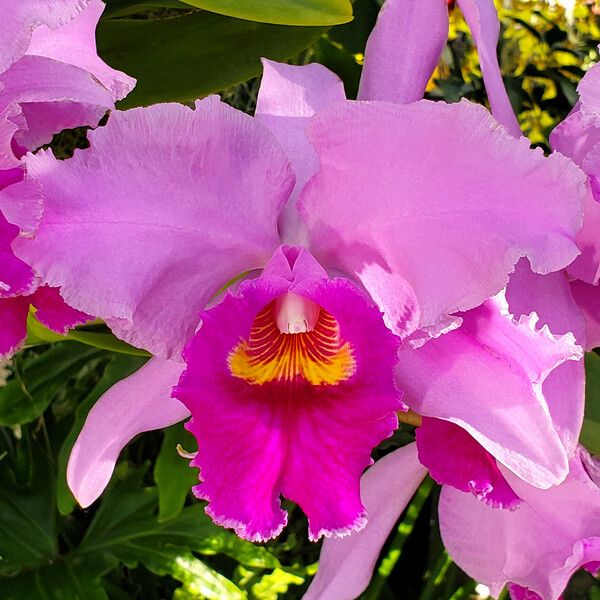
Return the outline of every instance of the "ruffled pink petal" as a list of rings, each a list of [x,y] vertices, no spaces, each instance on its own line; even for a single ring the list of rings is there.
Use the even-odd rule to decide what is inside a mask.
[[[438,483],[450,485],[462,491],[471,493],[480,500],[493,507],[513,509],[521,503],[520,499],[510,487],[499,469],[493,456],[488,452],[470,435],[462,428],[451,422],[424,417],[422,424],[416,431],[416,438],[420,463],[429,469],[431,477]]]
[[[18,297],[4,299],[0,297],[0,358],[4,358],[9,356],[17,350],[26,337],[27,333],[27,319],[29,311],[29,299],[26,297]]]
[[[37,289],[30,298],[32,304],[37,309],[36,316],[37,320],[50,329],[60,334],[64,334],[71,328],[77,325],[82,325],[94,317],[80,311],[75,310],[64,302],[57,288],[53,288],[44,286]]]
[[[580,100],[566,119],[555,128],[550,137],[550,142],[552,147],[570,158],[588,174],[594,198],[588,196],[584,208],[584,223],[577,236],[577,243],[581,253],[567,269],[570,276],[594,284],[600,279],[600,237],[597,233],[600,229],[600,95],[596,89],[600,83],[600,71],[597,65],[589,70],[579,84]]]
[[[52,29],[68,22],[84,9],[89,0],[3,0],[2,13],[2,19],[0,23],[0,72],[4,71],[25,54],[31,40],[32,32],[41,25],[46,25]]]
[[[0,170],[0,298],[5,298],[29,294],[34,290],[37,284],[33,271],[27,264],[14,255],[12,245],[20,233],[31,234],[35,229],[41,217],[42,207],[42,197],[41,186],[36,182],[28,180],[23,180],[24,170],[20,167],[6,170]]]
[[[577,243],[581,253],[567,269],[570,276],[592,284],[598,283],[600,279],[600,224],[600,143],[594,149],[587,154],[583,162],[583,170],[588,174],[593,196],[588,198],[584,206],[584,224],[577,236]]]
[[[110,67],[97,55],[95,31],[99,20],[104,10],[105,4],[100,0],[89,0],[85,9],[81,11],[77,17],[57,29],[51,29],[47,26],[42,26],[33,31],[27,54],[45,57],[76,66],[90,73],[110,91],[114,101],[124,98],[135,86],[135,80],[125,74]]]
[[[588,114],[582,111],[580,103],[577,103],[571,112],[551,133],[549,139],[552,149],[559,152],[572,159],[578,166],[583,167],[583,162],[586,156],[600,140],[600,117],[595,113]]]
[[[574,299],[584,315],[586,323],[586,333],[585,337],[586,343],[586,350],[591,350],[600,346],[600,285],[592,285],[579,281],[571,281],[570,288]]]
[[[72,101],[49,102],[39,102],[21,103],[22,113],[26,121],[26,126],[19,130],[15,136],[15,140],[24,148],[33,150],[51,141],[54,134],[66,129],[70,129],[86,125],[95,127],[106,113],[110,106],[83,103]]]
[[[21,110],[17,103],[12,102],[3,108],[0,108],[0,169],[11,169],[19,165],[19,159],[14,153],[12,145],[13,137],[18,129],[18,127],[14,120],[21,112]]]
[[[422,0],[408,3],[403,0],[387,0],[380,11],[376,25],[368,39],[358,97],[362,100],[387,100],[403,104],[414,102],[423,98],[426,86],[439,60],[448,37],[448,10],[446,4],[438,0]]]
[[[353,270],[371,297],[384,314],[384,320],[389,329],[402,338],[407,338],[418,329],[420,320],[420,310],[415,292],[408,282],[401,276],[386,269],[376,262],[368,262],[362,265],[357,261]],[[347,264],[351,264],[350,257]]]
[[[319,569],[302,600],[354,600],[365,590],[369,583],[381,549],[391,530],[426,474],[426,470],[417,459],[415,444],[409,444],[387,455],[366,471],[361,480],[361,496],[366,507],[368,522],[364,529],[343,539],[326,539],[323,543],[319,561]]]
[[[92,74],[78,67],[48,58],[36,56],[25,56],[11,66],[9,70],[0,75],[0,106],[13,102],[19,102],[27,125],[25,129],[21,126],[14,139],[23,147],[32,150],[51,140],[53,134],[66,127],[72,127],[76,125],[96,125],[104,113],[114,105],[111,93],[95,79]],[[67,111],[68,107],[75,112],[71,117]],[[53,103],[46,113],[46,103]],[[62,110],[57,109],[57,103]]]
[[[195,489],[196,495],[209,501],[207,511],[218,524],[234,528],[238,535],[254,541],[265,540],[278,534],[286,523],[286,513],[280,508],[280,494],[298,503],[309,518],[309,538],[316,539],[322,535],[343,535],[364,526],[364,509],[360,498],[359,481],[364,468],[370,464],[370,451],[398,425],[395,413],[403,407],[391,376],[396,358],[397,341],[383,323],[379,311],[346,279],[314,278],[316,262],[305,250],[278,250],[262,277],[242,283],[236,296],[228,292],[222,302],[202,315],[202,327],[183,353],[188,366],[173,394],[190,409],[193,417],[188,426],[199,442],[198,454],[191,464],[200,468],[201,482]],[[252,384],[231,374],[227,358],[242,339],[247,339],[256,315],[272,301],[287,292],[292,292],[319,305],[338,321],[341,338],[351,345],[355,368],[349,378],[330,384],[313,385],[301,377],[291,382],[285,379]],[[282,254],[288,259],[287,275],[283,269]]]
[[[67,479],[69,486],[80,505],[85,508],[97,499],[109,482],[119,454],[125,445],[139,433],[166,427],[187,418],[190,414],[181,403],[170,397],[172,389],[183,369],[183,365],[176,362],[157,359],[152,359],[137,372],[114,385],[98,400],[89,413],[71,453],[67,468]]]
[[[581,311],[573,297],[572,291],[563,272],[554,273],[542,276],[533,273],[525,261],[521,259],[511,277],[506,292],[510,312],[517,317],[535,312],[540,319],[538,326],[547,325],[553,334],[560,336],[572,331],[578,344],[585,347],[585,322]],[[547,377],[542,386],[542,391],[554,423],[569,456],[573,454],[577,446],[582,425],[585,400],[585,371],[583,361],[567,361],[553,370]]]
[[[0,210],[0,298],[7,298],[30,293],[35,288],[34,274],[30,266],[18,258],[13,253],[12,244],[19,234],[19,228],[6,220],[2,212]]]
[[[484,108],[465,102],[451,105],[422,101],[404,106],[381,103],[339,103],[315,115],[307,131],[320,157],[321,168],[306,186],[298,204],[311,233],[311,248],[322,264],[356,274],[371,263],[404,279],[415,292],[421,312],[420,327],[434,326],[454,312],[475,307],[502,288],[519,257],[527,255],[535,271],[545,273],[567,266],[578,253],[574,240],[582,218],[582,204],[587,195],[584,174],[562,155],[544,157],[542,152],[531,150],[527,139],[514,139],[495,123]]]
[[[43,184],[45,197],[45,216],[34,240],[20,240],[14,247],[38,271],[48,285],[59,287],[67,304],[106,320],[119,337],[162,356],[176,356],[198,326],[198,313],[219,288],[241,273],[264,265],[278,244],[277,221],[280,210],[295,182],[286,158],[269,132],[253,119],[213,98],[197,102],[196,111],[175,103],[112,113],[107,125],[90,133],[91,149],[77,152],[69,161],[58,161],[47,151],[26,158],[30,175]]]
[[[4,104],[14,100],[20,103],[47,101],[66,101],[81,102],[89,104],[100,104],[109,108],[113,103],[108,90],[96,82],[91,74],[76,66],[64,63],[48,58],[36,56],[25,56],[16,63],[7,71],[0,75],[0,81],[4,86],[0,91],[0,103]]]
[[[575,345],[573,335],[553,336],[547,327],[536,329],[537,316],[533,315],[514,321],[498,301],[494,300],[462,315],[463,323],[460,328],[430,341],[415,350],[405,345],[400,351],[397,370],[398,386],[405,391],[407,404],[419,414],[444,419],[462,427],[499,461],[532,485],[543,488],[555,485],[564,479],[568,471],[566,451],[555,429],[542,390],[543,382],[556,367],[568,360],[579,360],[582,355],[581,348]]]
[[[43,196],[41,185],[36,181],[29,179],[23,179],[25,171],[21,166],[16,168],[0,171],[0,210],[8,222],[18,227],[23,235],[32,235],[39,225],[43,212]]]
[[[459,6],[470,29],[474,41],[477,46],[482,73],[488,98],[493,115],[508,131],[511,135],[517,138],[522,137],[522,132],[512,107],[503,81],[497,56],[497,47],[500,30],[500,24],[493,0],[457,0]]]
[[[598,113],[600,108],[600,65],[596,64],[589,69],[579,83],[577,89],[580,98],[579,102],[584,112],[591,113]]]
[[[481,502],[448,486],[443,487],[439,505],[440,527],[444,543],[454,561],[472,577],[490,587],[495,597],[506,583],[512,582],[540,595],[545,600],[558,600],[570,577],[578,568],[600,559],[600,491],[584,469],[580,456],[576,455],[570,462],[570,473],[566,480],[558,486],[543,491],[527,485],[506,471],[506,478],[524,502],[515,510],[509,511],[492,509]]]
[[[318,168],[319,161],[314,150],[306,138],[305,131],[308,119],[318,111],[335,102],[345,100],[344,86],[339,77],[318,63],[301,66],[295,66],[262,59],[263,73],[257,101],[255,117],[271,131],[286,153],[296,176],[296,185],[280,218],[279,227],[282,240],[286,243],[295,244],[304,244],[306,240],[305,226],[299,218],[296,208],[297,194]]]

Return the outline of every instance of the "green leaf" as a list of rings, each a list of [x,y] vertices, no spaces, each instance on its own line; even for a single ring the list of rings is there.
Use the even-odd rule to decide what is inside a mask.
[[[160,575],[168,575],[185,584],[174,593],[173,600],[194,600],[198,598],[205,598],[209,600],[243,600],[248,597],[235,584],[188,552],[171,547],[157,551],[151,550],[146,552],[144,564],[154,572]]]
[[[90,568],[86,565],[74,564],[69,561],[60,560],[53,564],[42,567],[31,572],[23,573],[16,577],[0,579],[0,597],[4,600],[22,600],[26,599],[45,600],[108,600],[108,597],[100,584],[96,569]]]
[[[134,356],[147,357],[151,356],[149,352],[130,345],[117,338],[111,333],[92,332],[75,329],[68,332],[66,339],[80,342],[90,346],[110,351]]]
[[[426,583],[421,592],[418,600],[434,600],[441,597],[441,591],[440,587],[444,581],[444,578],[449,568],[453,564],[452,560],[445,550],[443,551],[438,559],[431,572],[429,572]]]
[[[349,0],[212,0],[181,0],[194,7],[237,18],[273,24],[303,26],[329,26],[348,22],[352,20],[352,4]]]
[[[149,10],[162,8],[181,9],[189,9],[190,6],[178,0],[105,0],[106,7],[102,15],[102,19],[118,17],[129,15]]]
[[[326,35],[319,39],[315,45],[315,56],[318,62],[331,70],[338,75],[343,82],[346,94],[348,98],[356,98],[358,91],[362,71],[362,67],[358,64],[352,55],[348,53],[338,44],[333,43]]]
[[[475,581],[471,581],[458,589],[457,589],[451,597],[450,600],[467,600],[468,598],[472,598],[475,591],[476,585]]]
[[[280,562],[264,548],[241,539],[232,533],[215,525],[205,513],[203,505],[198,503],[183,509],[178,516],[168,521],[161,522],[155,517],[158,501],[156,488],[140,489],[140,473],[133,473],[124,481],[113,484],[107,492],[77,551],[79,555],[95,555],[101,553],[130,565],[140,561],[145,563],[147,553],[164,545],[174,546],[207,555],[222,553],[233,557],[242,564],[262,568],[277,568]]]
[[[278,600],[279,596],[287,593],[290,585],[302,585],[304,582],[304,578],[279,568],[272,571],[273,572],[263,576],[257,583],[253,585],[251,589],[254,596],[263,600]]]
[[[58,550],[56,522],[53,498],[55,482],[53,465],[45,452],[33,441],[30,445],[28,431],[25,427],[22,432],[23,438],[11,460],[2,460],[0,476],[0,572],[4,575],[17,572],[22,566],[39,564],[55,556]],[[11,466],[18,462],[22,462],[22,454],[32,470],[27,482],[16,482]],[[0,592],[1,599],[6,597]]]
[[[165,433],[161,448],[154,467],[154,477],[159,490],[159,520],[164,521],[175,517],[181,512],[188,494],[192,486],[198,483],[198,469],[189,466],[189,461],[178,454],[176,445],[180,444],[187,450],[194,450],[197,445],[195,438],[180,423],[168,428]]]
[[[586,402],[583,426],[580,438],[580,442],[591,452],[595,454],[600,454],[600,356],[594,353],[590,352],[585,354],[586,384]]]
[[[333,27],[329,31],[329,38],[336,43],[341,44],[346,52],[352,55],[359,54],[364,54],[367,41],[375,25],[380,8],[375,0],[355,0],[353,5],[354,19],[349,23]]]
[[[120,103],[120,109],[168,101],[189,102],[251,78],[261,72],[260,56],[283,61],[295,56],[314,42],[326,29],[322,27],[295,27],[265,24],[241,20],[203,11],[161,20],[107,20],[100,23],[97,29],[98,52],[107,63],[137,78],[138,82],[132,93]]]
[[[122,355],[113,355],[106,367],[100,380],[83,402],[79,405],[75,414],[75,420],[71,429],[60,449],[58,460],[57,502],[60,513],[64,515],[71,513],[76,502],[67,484],[66,477],[66,467],[70,453],[88,414],[94,404],[112,385],[137,371],[147,360],[141,357]]]
[[[39,417],[49,405],[53,397],[65,386],[65,382],[93,360],[101,357],[104,353],[96,348],[78,344],[59,343],[49,349],[42,354],[26,362],[22,373],[17,371],[14,378],[5,386],[0,389],[0,424],[10,425],[27,423]]]
[[[62,341],[73,341],[80,342],[89,346],[114,352],[136,356],[151,356],[148,352],[130,345],[117,338],[110,332],[103,332],[89,331],[82,329],[73,329],[68,331],[66,335],[60,335],[47,328],[38,321],[31,312],[28,318],[28,333],[27,344],[32,345],[37,345],[41,343],[54,343]]]

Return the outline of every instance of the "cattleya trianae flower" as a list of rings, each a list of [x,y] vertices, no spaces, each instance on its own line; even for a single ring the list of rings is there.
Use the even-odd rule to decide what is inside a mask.
[[[122,98],[133,88],[134,80],[106,65],[96,54],[95,28],[105,5],[99,0],[57,0],[51,3],[42,3],[36,0],[4,0],[0,25],[0,322],[0,357],[16,350],[26,336],[26,323],[30,305],[36,307],[38,320],[59,333],[72,326],[85,322],[89,316],[65,305],[56,289],[41,287],[31,267],[14,256],[11,245],[17,236],[33,236],[43,212],[42,193],[39,184],[31,180],[24,180],[25,172],[21,159],[26,152],[49,142],[53,134],[67,128],[85,125],[96,125],[115,101]]]
[[[199,439],[192,465],[200,468],[200,483],[193,489],[215,521],[254,541],[275,536],[287,522],[279,496],[295,500],[309,517],[309,537],[341,536],[370,525],[347,539],[364,563],[337,587],[344,560],[326,558],[340,540],[327,542],[320,572],[308,595],[354,598],[368,578],[380,545],[427,469],[445,488],[447,514],[459,514],[464,501],[505,520],[531,509],[537,494],[560,494],[572,482],[583,391],[581,348],[585,334],[570,326],[571,311],[557,330],[552,313],[538,322],[536,296],[518,277],[553,278],[576,259],[584,205],[591,201],[584,174],[563,155],[544,156],[521,137],[501,79],[495,53],[498,26],[491,2],[459,1],[478,45],[492,109],[501,126],[483,108],[466,102],[450,105],[420,100],[447,36],[447,9],[443,0],[425,0],[411,5],[387,0],[368,48],[359,102],[346,101],[340,80],[319,65],[296,67],[267,62],[254,119],[208,97],[191,108],[171,104],[111,114],[107,126],[90,133],[91,148],[62,163],[46,151],[26,158],[27,185],[43,187],[45,211],[32,239],[9,240],[17,256],[76,309],[103,318],[116,335],[157,355],[145,367],[107,392],[92,409],[69,461],[68,480],[79,502],[86,507],[103,491],[122,447],[138,433],[192,417],[187,426]],[[388,455],[361,478],[374,448],[396,428],[398,415],[419,425],[415,444]],[[511,572],[505,579],[521,587],[529,583]],[[477,570],[455,547],[465,569]],[[584,511],[581,529],[595,528]],[[504,297],[501,292],[518,262]]]
[[[371,450],[395,428],[403,390],[421,415],[456,423],[483,457],[472,492],[494,504],[513,505],[518,499],[506,496],[496,461],[540,489],[561,483],[568,471],[568,458],[540,390],[543,379],[561,363],[581,356],[571,336],[558,337],[532,326],[533,320],[513,321],[499,300],[486,300],[501,289],[518,258],[526,255],[536,271],[544,273],[567,266],[578,253],[574,240],[586,191],[583,174],[563,156],[546,157],[505,133],[482,107],[470,104],[346,102],[340,80],[319,66],[293,67],[267,62],[255,118],[239,113],[213,97],[197,103],[195,110],[175,104],[113,113],[106,127],[90,133],[91,148],[59,163],[46,151],[26,159],[30,175],[45,188],[45,216],[33,240],[20,240],[16,250],[74,307],[104,319],[117,335],[158,355],[135,375],[112,388],[92,409],[70,460],[68,478],[79,503],[89,505],[105,487],[121,447],[138,432],[164,426],[192,415],[189,427],[200,443],[193,465],[201,468],[196,494],[210,501],[206,509],[217,521],[254,540],[272,537],[286,522],[278,501],[281,493],[300,504],[309,517],[310,536],[342,535],[365,524],[358,479],[370,460]],[[361,95],[378,88],[376,64]],[[508,358],[517,350],[532,357],[521,366]],[[245,273],[222,297],[214,297],[224,284]],[[453,144],[453,161],[443,149]]]

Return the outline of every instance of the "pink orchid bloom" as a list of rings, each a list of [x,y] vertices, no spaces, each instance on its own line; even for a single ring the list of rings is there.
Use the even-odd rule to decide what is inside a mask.
[[[582,566],[594,574],[600,569],[600,470],[597,463],[581,448],[571,460],[569,476],[559,486],[543,491],[530,486],[506,473],[511,485],[523,500],[522,506],[513,511],[494,510],[451,488],[443,488],[440,500],[440,526],[444,544],[459,566],[467,565],[469,574],[490,587],[495,597],[508,582],[512,600],[559,600],[572,574]],[[478,523],[476,528],[471,526],[472,521]]]
[[[375,446],[394,431],[402,390],[422,415],[461,426],[478,444],[474,493],[513,505],[500,480],[498,462],[537,488],[559,484],[568,474],[568,455],[553,423],[540,386],[557,365],[582,355],[569,335],[557,337],[535,326],[535,316],[515,322],[494,295],[504,287],[517,260],[525,255],[536,273],[547,273],[566,267],[578,254],[575,240],[587,191],[583,173],[565,157],[532,151],[525,139],[513,139],[480,105],[418,102],[447,35],[446,4],[429,0],[417,4],[410,16],[429,25],[436,44],[412,34],[404,59],[411,77],[390,88],[384,50],[371,50],[360,94],[364,100],[386,89],[401,102],[345,100],[341,81],[321,66],[294,67],[266,61],[255,119],[210,98],[197,102],[195,109],[170,104],[112,113],[107,126],[90,133],[91,148],[62,163],[46,151],[26,158],[29,175],[44,187],[45,213],[34,240],[18,240],[16,252],[73,306],[103,318],[118,336],[158,355],[137,373],[114,386],[92,408],[71,456],[67,472],[70,487],[83,507],[94,501],[108,483],[120,450],[134,435],[192,417],[187,427],[198,436],[199,450],[192,464],[200,468],[201,483],[194,489],[215,520],[253,541],[275,536],[286,523],[280,494],[298,503],[309,517],[309,537],[341,536],[366,524],[359,479]],[[388,5],[369,47],[377,49],[379,32],[389,22],[394,36],[412,28],[396,18],[397,2]],[[219,289],[244,274],[223,296]],[[454,148],[451,162],[445,149]]]
[[[571,458],[569,475],[561,484],[546,490],[531,486],[501,466],[503,476],[522,503],[510,510],[495,508],[450,485],[443,485],[439,505],[440,527],[444,544],[454,561],[472,577],[488,586],[495,598],[508,582],[512,600],[558,600],[573,573],[582,566],[594,574],[600,567],[600,469],[582,448]],[[324,540],[318,571],[303,600],[355,600],[368,585],[380,551],[389,533],[426,473],[417,456],[415,444],[410,444],[384,457],[366,472],[361,481],[361,489],[370,521],[365,529],[342,540]]]
[[[548,485],[535,484],[531,472],[525,474],[521,457],[511,466],[512,450],[492,442],[500,429],[508,431],[511,425],[497,421],[512,413],[515,436],[528,430],[525,420],[513,413],[514,397],[524,397],[522,392],[508,394],[506,400],[500,400],[506,379],[493,374],[497,366],[488,371],[480,369],[481,361],[456,360],[455,369],[439,368],[444,362],[435,345],[430,342],[403,357],[402,347],[397,369],[399,386],[406,391],[405,402],[425,417],[416,432],[417,442],[390,454],[366,472],[361,481],[369,522],[364,530],[344,540],[325,540],[322,551],[319,570],[305,596],[306,600],[351,600],[357,597],[368,585],[380,551],[391,529],[425,474],[424,464],[433,476],[441,485],[448,509],[439,513],[443,531],[462,533],[461,541],[479,531],[480,521],[461,506],[467,503],[501,520],[528,513],[529,490],[534,490],[542,503],[546,494],[565,489],[574,469],[571,457],[571,472],[563,481]],[[526,345],[521,335],[511,338],[522,345],[509,350],[503,331],[510,331],[507,321],[494,324],[476,313],[490,309],[489,304],[463,314],[463,327],[439,337],[436,344],[456,348],[455,356],[468,356],[452,338],[464,335],[482,344],[479,351],[472,345],[473,355],[482,354],[492,362],[502,356],[509,371],[517,364],[523,365],[544,347],[550,351],[553,347],[549,324],[554,334],[573,336],[585,344],[585,325],[563,273],[540,275],[533,273],[526,261],[520,261],[507,292],[511,312],[522,316],[511,324],[539,337]],[[573,457],[576,453],[583,412],[584,373],[581,361],[567,361],[540,376],[542,361],[522,379],[536,387],[535,394],[546,406],[566,456]],[[515,138],[521,135],[502,82],[495,52],[499,29],[497,15],[493,3],[482,0],[460,4],[478,46],[488,94],[494,115]],[[381,52],[388,48],[387,62],[393,62],[396,55],[393,39],[401,18],[397,12],[403,3],[388,0],[369,43],[368,52],[376,39]],[[473,425],[473,404],[463,398],[481,399],[484,394],[477,381],[491,380],[498,384],[492,394],[497,394],[502,407],[495,410],[488,399],[483,417],[495,430],[487,441]],[[451,554],[470,575],[477,577],[486,561],[485,554],[476,557],[479,547],[468,555],[454,552],[452,533],[446,533],[445,540]],[[422,41],[428,20],[414,12],[404,23],[405,29],[412,29],[414,38]],[[590,519],[599,508],[598,497],[590,498],[582,529],[594,535],[597,530]],[[531,575],[541,581],[553,568],[538,560]],[[506,536],[506,545],[517,553],[525,541]],[[461,370],[469,372],[468,386],[456,388]],[[492,528],[481,540],[495,539],[502,534],[502,528]],[[562,591],[570,574],[583,562],[562,573]],[[367,53],[365,67],[373,68],[374,58]],[[544,438],[529,431],[526,435],[540,443]],[[449,396],[457,396],[457,403],[441,403]],[[498,568],[497,557],[491,557],[489,568]],[[426,3],[434,15],[440,4]],[[421,364],[410,361],[420,353],[424,356]],[[411,55],[411,47],[406,47],[399,53]],[[418,381],[415,372],[425,378],[425,385]],[[462,517],[453,521],[452,508]],[[404,101],[414,101],[414,97],[404,96]],[[429,39],[429,49],[437,45]],[[497,312],[489,312],[499,321]]]
[[[27,150],[33,150],[50,141],[53,134],[65,129],[85,125],[95,126],[106,112],[114,107],[114,102],[126,96],[135,85],[135,80],[105,64],[96,54],[95,29],[105,5],[101,0],[57,0],[50,3],[39,0],[5,0],[0,28],[0,169],[18,166],[18,159]]]
[[[84,125],[96,125],[102,116],[133,88],[134,80],[106,65],[96,54],[95,29],[105,5],[99,0],[59,0],[50,4],[36,0],[7,0],[9,6],[3,6],[0,28],[0,257],[0,320],[3,324],[0,334],[0,357],[9,355],[17,349],[26,336],[26,325],[30,304],[37,309],[37,319],[59,334],[89,319],[87,315],[66,305],[56,289],[38,288],[39,283],[32,269],[13,254],[12,245],[17,236],[33,236],[43,212],[41,186],[30,180],[25,181],[25,169],[20,160],[27,150],[33,150],[51,140],[53,134],[67,128]]]

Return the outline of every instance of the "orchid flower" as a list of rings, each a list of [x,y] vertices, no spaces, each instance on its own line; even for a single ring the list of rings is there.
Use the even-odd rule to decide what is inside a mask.
[[[496,597],[506,583],[510,583],[509,589],[512,600],[558,600],[573,573],[582,566],[594,574],[600,569],[600,467],[582,448],[571,460],[569,475],[563,483],[551,489],[542,491],[528,485],[506,473],[507,479],[523,500],[522,506],[513,511],[494,510],[451,488],[443,488],[439,506],[441,531],[444,544],[459,566],[468,564],[469,574],[489,587]],[[478,524],[476,528],[471,526],[472,521]]]
[[[582,566],[594,574],[600,567],[600,471],[597,465],[582,448],[571,458],[569,475],[560,485],[544,490],[530,486],[501,466],[502,471],[511,488],[523,501],[511,511],[495,508],[449,485],[443,485],[439,505],[440,528],[444,545],[455,562],[472,577],[488,586],[495,598],[508,582],[512,600],[558,600],[573,573]],[[370,519],[365,529],[345,539],[324,541],[319,563],[319,569],[304,600],[353,600],[367,587],[380,550],[389,532],[427,472],[418,459],[415,444],[409,444],[387,455],[367,471],[360,482]]]
[[[292,67],[267,61],[254,119],[210,97],[196,103],[195,109],[170,104],[112,113],[106,127],[90,132],[91,147],[62,162],[45,151],[26,158],[28,174],[44,188],[45,212],[34,239],[19,239],[15,251],[74,307],[104,319],[117,336],[158,356],[134,375],[111,388],[92,408],[71,455],[67,476],[77,500],[85,507],[96,499],[109,480],[121,448],[138,433],[162,427],[192,416],[187,426],[198,438],[199,450],[191,465],[200,468],[200,483],[194,490],[215,520],[251,541],[276,536],[286,522],[279,495],[297,502],[309,517],[309,537],[341,536],[365,526],[365,515],[359,479],[375,446],[392,433],[409,397],[424,416],[442,419],[465,429],[478,443],[486,465],[475,465],[480,482],[471,490],[496,502],[514,502],[497,483],[498,461],[531,485],[544,489],[561,482],[568,474],[568,458],[540,389],[544,380],[560,363],[582,356],[571,335],[557,337],[535,326],[535,316],[515,322],[493,295],[503,288],[518,258],[526,256],[535,272],[546,273],[566,267],[578,253],[575,240],[587,191],[583,174],[565,157],[532,151],[525,139],[513,139],[482,107],[465,102],[453,105],[423,101],[402,104],[345,100],[341,81],[321,66]],[[429,0],[415,7],[417,17],[434,10],[442,35],[448,15]],[[370,52],[368,92],[388,85],[377,79],[379,53]],[[433,70],[434,52],[407,54],[406,58]],[[492,497],[488,478],[499,488]],[[451,162],[444,148],[454,147]],[[517,351],[523,364],[509,358]]]
[[[67,128],[84,125],[96,125],[102,116],[132,89],[134,80],[106,65],[96,54],[95,29],[105,5],[99,0],[59,0],[50,4],[32,0],[7,0],[0,25],[0,258],[0,321],[3,325],[0,331],[0,356],[5,356],[15,351],[26,337],[26,323],[30,305],[37,309],[37,317],[43,324],[60,333],[73,326],[85,322],[89,316],[66,305],[55,288],[41,287],[32,269],[13,254],[12,245],[17,236],[33,236],[43,211],[41,188],[31,180],[25,181],[25,169],[20,160],[27,150],[33,150],[51,140],[53,134]]]
[[[18,166],[18,160],[25,150],[33,150],[50,141],[53,134],[64,129],[85,125],[95,126],[107,111],[114,107],[114,102],[126,96],[135,84],[135,80],[105,64],[96,54],[95,29],[105,5],[101,0],[57,0],[49,3],[38,0],[6,0],[0,27],[0,169]]]
[[[416,431],[417,442],[390,454],[365,473],[361,483],[369,520],[368,527],[345,540],[326,540],[321,553],[319,570],[304,598],[350,600],[357,597],[368,584],[380,550],[411,495],[425,475],[425,465],[435,480],[442,484],[442,495],[448,499],[440,519],[446,545],[453,557],[466,572],[484,582],[491,580],[479,577],[488,557],[481,553],[477,563],[470,561],[481,548],[470,553],[453,551],[464,548],[463,540],[479,531],[481,521],[461,507],[467,503],[500,520],[530,514],[528,490],[535,490],[541,503],[564,490],[567,484],[533,485],[532,473],[525,475],[507,461],[505,449],[483,441],[479,431],[473,430],[473,404],[464,405],[464,398],[472,398],[487,409],[482,416],[493,422],[496,432],[509,429],[506,424],[500,426],[489,399],[483,403],[477,377],[493,378],[492,369],[484,376],[480,367],[473,366],[468,387],[456,389],[457,374],[477,362],[457,360],[456,368],[433,371],[429,364],[443,365],[441,352],[436,358],[437,346],[453,347],[453,337],[472,335],[493,358],[503,357],[509,369],[512,362],[525,364],[526,346],[508,351],[501,321],[488,328],[489,340],[497,336],[500,343],[492,344],[485,340],[481,328],[475,336],[471,334],[476,323],[492,324],[490,317],[484,320],[476,312],[487,309],[485,305],[464,314],[462,327],[403,355],[403,345],[397,369],[398,380],[406,392],[405,402],[423,416]],[[542,331],[574,337],[585,345],[585,324],[569,290],[569,285],[563,273],[535,274],[525,261],[520,261],[507,289],[510,312],[520,316],[517,324],[539,335]],[[583,412],[584,373],[581,361],[567,361],[540,377],[530,371],[526,381],[534,382],[540,402],[546,405],[566,456],[570,458],[570,472],[564,481],[569,481],[572,476]],[[493,3],[482,1],[460,3],[477,45],[493,113],[513,136],[520,136],[518,125],[502,83],[495,54],[499,25]],[[372,67],[374,60],[368,53],[375,38],[380,49],[388,48],[388,63],[398,54],[392,42],[401,18],[411,21],[403,26],[408,30],[428,22],[402,11],[401,3],[388,0],[386,11],[382,12],[368,46],[365,67]],[[592,516],[599,509],[597,496],[592,496],[581,528],[593,536],[596,531]],[[540,582],[554,568],[538,560],[531,574]],[[494,539],[503,534],[503,528],[491,526],[486,539]],[[539,352],[544,345],[551,349],[550,336],[545,344],[539,338],[529,346]],[[507,535],[507,543],[521,548],[523,537],[513,540]],[[457,402],[444,405],[439,400],[457,395]],[[499,568],[495,555],[489,562],[489,569]],[[529,433],[530,438],[543,443],[543,435]],[[516,416],[514,432],[518,432],[521,420]],[[560,592],[568,580],[562,572]],[[411,49],[406,47],[399,54],[411,56]],[[502,401],[505,414],[512,402]],[[422,354],[422,363],[410,360]],[[418,28],[412,35],[421,40]],[[414,373],[424,374],[422,383]],[[570,553],[558,558],[563,561],[570,557]],[[455,510],[461,519],[452,520]],[[494,393],[501,395],[503,384]],[[454,533],[462,536],[455,542]]]
[[[578,86],[579,100],[570,115],[554,129],[550,137],[552,147],[570,158],[583,169],[588,176],[593,195],[588,199],[585,209],[584,225],[578,236],[578,244],[582,253],[567,270],[571,292],[575,301],[583,313],[586,323],[586,348],[591,349],[600,346],[600,233],[600,189],[599,185],[600,169],[600,65],[594,65],[584,76]]]

